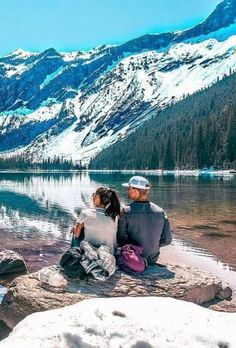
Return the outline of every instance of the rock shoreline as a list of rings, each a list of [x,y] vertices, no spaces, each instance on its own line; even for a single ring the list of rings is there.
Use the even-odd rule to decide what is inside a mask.
[[[201,271],[187,266],[168,262],[168,266],[159,265],[151,266],[141,276],[132,276],[118,271],[105,282],[100,282],[90,278],[86,280],[69,280],[66,287],[59,289],[43,284],[38,280],[37,272],[17,277],[12,281],[0,307],[0,318],[8,327],[12,328],[20,321],[30,314],[37,312],[58,308],[77,303],[85,299],[96,298],[119,297],[145,297],[149,296],[162,297],[170,297],[183,300],[211,308],[220,311],[236,312],[236,303],[231,303],[232,289],[217,278]],[[224,305],[220,306],[221,300]]]

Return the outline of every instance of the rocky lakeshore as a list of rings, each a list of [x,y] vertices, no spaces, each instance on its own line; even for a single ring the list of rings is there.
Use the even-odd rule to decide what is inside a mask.
[[[83,300],[93,298],[150,296],[161,297],[170,297],[183,300],[201,305],[205,305],[209,306],[224,300],[230,300],[232,295],[231,288],[214,277],[192,268],[172,263],[167,266],[160,265],[149,267],[141,276],[131,276],[118,271],[105,282],[99,282],[89,278],[86,280],[68,280],[68,284],[63,288],[54,288],[42,283],[38,279],[37,272],[19,276],[12,281],[4,298],[0,310],[0,318],[8,327],[13,328],[20,321],[28,315],[33,313],[66,306],[74,304]],[[236,308],[229,306],[231,311],[236,311]]]

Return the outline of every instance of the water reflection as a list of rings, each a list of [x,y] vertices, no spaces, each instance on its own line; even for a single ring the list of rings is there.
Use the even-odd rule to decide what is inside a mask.
[[[84,207],[90,206],[92,193],[101,185],[111,186],[119,191],[122,202],[127,202],[126,189],[121,186],[121,182],[127,182],[130,177],[130,173],[108,172],[107,174],[92,172],[74,173],[33,174],[21,173],[0,173],[0,237],[2,241],[2,248],[13,248],[23,252],[36,269],[43,264],[57,261],[61,253],[68,248],[70,237],[68,231],[73,224],[79,211]],[[235,251],[236,237],[236,221],[235,217],[236,197],[236,177],[225,180],[209,177],[190,177],[158,176],[150,175],[152,187],[150,198],[166,210],[171,220],[172,226],[176,233],[176,238],[181,238],[192,247],[191,252],[197,254],[201,248],[202,257],[204,252],[213,259],[220,260],[231,268],[236,270],[236,255]],[[187,252],[183,243],[181,252]]]

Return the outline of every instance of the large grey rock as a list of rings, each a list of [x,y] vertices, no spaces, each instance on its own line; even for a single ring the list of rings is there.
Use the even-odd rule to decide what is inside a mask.
[[[21,320],[31,313],[53,309],[73,304],[85,299],[100,297],[121,297],[128,296],[132,297],[145,296],[158,296],[171,297],[192,302],[200,305],[218,299],[230,299],[232,292],[229,286],[222,284],[222,282],[214,277],[192,268],[175,264],[172,264],[167,267],[151,266],[140,276],[131,276],[118,271],[110,278],[104,282],[99,282],[92,279],[81,281],[68,281],[67,286],[63,289],[54,288],[43,285],[37,278],[37,273],[17,277],[10,285],[8,293],[5,296],[0,311],[0,320],[3,320],[9,327],[13,327]]]
[[[15,273],[26,273],[27,271],[27,267],[24,260],[22,256],[15,252],[11,250],[4,250],[0,252],[0,275],[5,275]]]

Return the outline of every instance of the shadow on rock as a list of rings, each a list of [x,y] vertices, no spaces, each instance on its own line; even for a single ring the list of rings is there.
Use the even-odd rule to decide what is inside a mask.
[[[10,333],[12,330],[6,325],[5,324],[3,321],[0,321],[0,341],[7,337]]]

